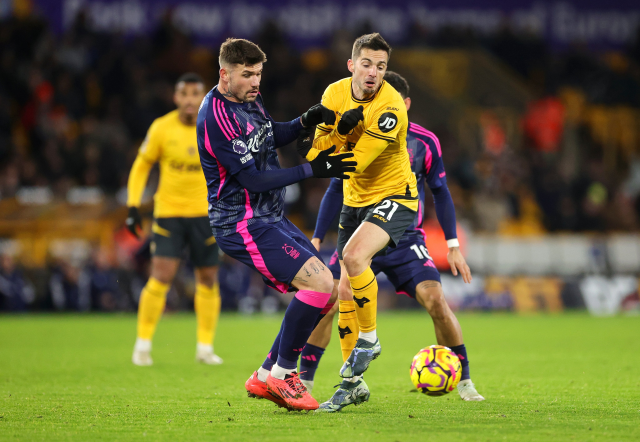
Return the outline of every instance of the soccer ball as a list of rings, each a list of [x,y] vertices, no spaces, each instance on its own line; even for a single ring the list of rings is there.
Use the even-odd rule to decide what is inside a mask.
[[[416,388],[420,391],[430,396],[442,396],[454,390],[461,378],[461,363],[458,357],[452,350],[447,347],[439,345],[432,345],[421,350],[414,356],[410,370],[411,379]]]

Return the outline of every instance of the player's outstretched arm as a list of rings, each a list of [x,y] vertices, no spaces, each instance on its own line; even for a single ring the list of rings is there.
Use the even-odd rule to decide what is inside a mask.
[[[317,239],[319,243],[322,242],[330,225],[341,210],[343,202],[343,189],[342,180],[335,178],[331,180],[330,184],[325,193],[321,202],[314,232],[313,239]]]
[[[331,155],[335,150],[335,145],[333,147],[323,152],[314,160],[308,163],[291,168],[285,169],[261,171],[257,170],[254,164],[250,167],[244,168],[237,172],[236,177],[242,186],[253,193],[260,193],[269,191],[278,188],[282,188],[310,177],[327,178],[333,178],[337,177],[345,179],[349,178],[346,173],[355,170],[356,162],[346,160],[352,158],[354,154],[347,153],[335,155]],[[301,135],[302,140],[299,142],[309,142],[310,134],[305,137]]]
[[[142,196],[151,170],[154,164],[160,156],[161,137],[158,123],[154,122],[151,126],[143,143],[140,148],[129,175],[127,187],[127,205],[129,209],[128,216],[125,223],[129,231],[138,237],[137,229],[141,229],[141,218],[138,209],[141,203]]]
[[[272,119],[276,149],[292,143],[298,137],[300,130],[304,128],[309,129],[319,124],[328,124],[333,125],[335,122],[335,113],[321,104],[317,104],[312,107],[300,117],[288,122],[276,122]]]

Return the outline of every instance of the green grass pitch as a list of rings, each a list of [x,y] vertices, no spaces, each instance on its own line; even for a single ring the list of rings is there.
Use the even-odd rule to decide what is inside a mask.
[[[413,391],[408,372],[412,357],[421,347],[436,343],[432,326],[425,313],[397,312],[380,314],[378,328],[383,351],[367,372],[367,382],[372,390],[370,403],[330,415],[282,411],[267,401],[247,398],[243,384],[263,358],[280,325],[280,317],[245,317],[223,313],[215,347],[226,363],[215,368],[195,364],[195,317],[185,314],[164,316],[154,340],[153,367],[134,367],[130,361],[135,332],[134,315],[93,316],[0,316],[0,440],[15,441],[140,440],[300,440],[304,441],[379,440],[397,441],[524,440],[640,440],[640,317],[593,318],[582,314],[527,316],[492,314],[463,314],[459,315],[470,357],[472,377],[486,402],[464,403],[455,393],[434,399]],[[322,402],[332,394],[341,362],[338,340],[335,335],[317,373],[314,396]]]

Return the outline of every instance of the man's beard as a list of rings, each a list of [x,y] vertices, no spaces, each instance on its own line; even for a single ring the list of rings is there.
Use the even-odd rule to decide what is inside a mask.
[[[246,92],[242,101],[247,102],[253,102],[256,100],[257,96],[258,95],[252,96],[247,95],[252,92],[258,92],[258,90],[257,89],[253,89]]]
[[[258,89],[252,89],[248,91],[244,92],[243,96],[240,96],[234,89],[233,85],[229,82],[229,91],[235,98],[241,102],[253,102],[257,99],[257,95],[254,97],[250,97],[247,95],[251,92],[258,91]]]
[[[363,81],[361,85],[360,86],[361,92],[362,90],[363,95],[369,95],[374,94],[377,89],[377,85],[372,88],[368,87]]]

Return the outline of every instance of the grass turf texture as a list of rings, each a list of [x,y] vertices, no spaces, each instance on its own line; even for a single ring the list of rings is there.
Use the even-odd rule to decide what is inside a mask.
[[[165,316],[161,322],[154,342],[153,367],[135,367],[129,362],[135,335],[135,318],[131,315],[103,316],[0,316],[0,440],[308,440],[389,440],[406,441],[427,437],[431,440],[638,440],[640,434],[640,319],[636,317],[595,318],[584,315],[536,316],[486,315],[460,315],[471,362],[472,376],[486,402],[464,403],[455,392],[437,399],[412,391],[408,370],[412,357],[421,347],[436,343],[431,324],[424,313],[400,312],[379,315],[379,328],[383,353],[371,366],[366,377],[372,392],[370,403],[331,415],[283,411],[269,402],[247,398],[243,384],[264,357],[280,325],[279,317],[246,317],[222,314],[215,350],[226,360],[224,366],[204,366],[195,364],[195,318],[191,315]],[[338,338],[334,336],[316,376],[315,398],[324,401],[333,393],[341,361]]]

